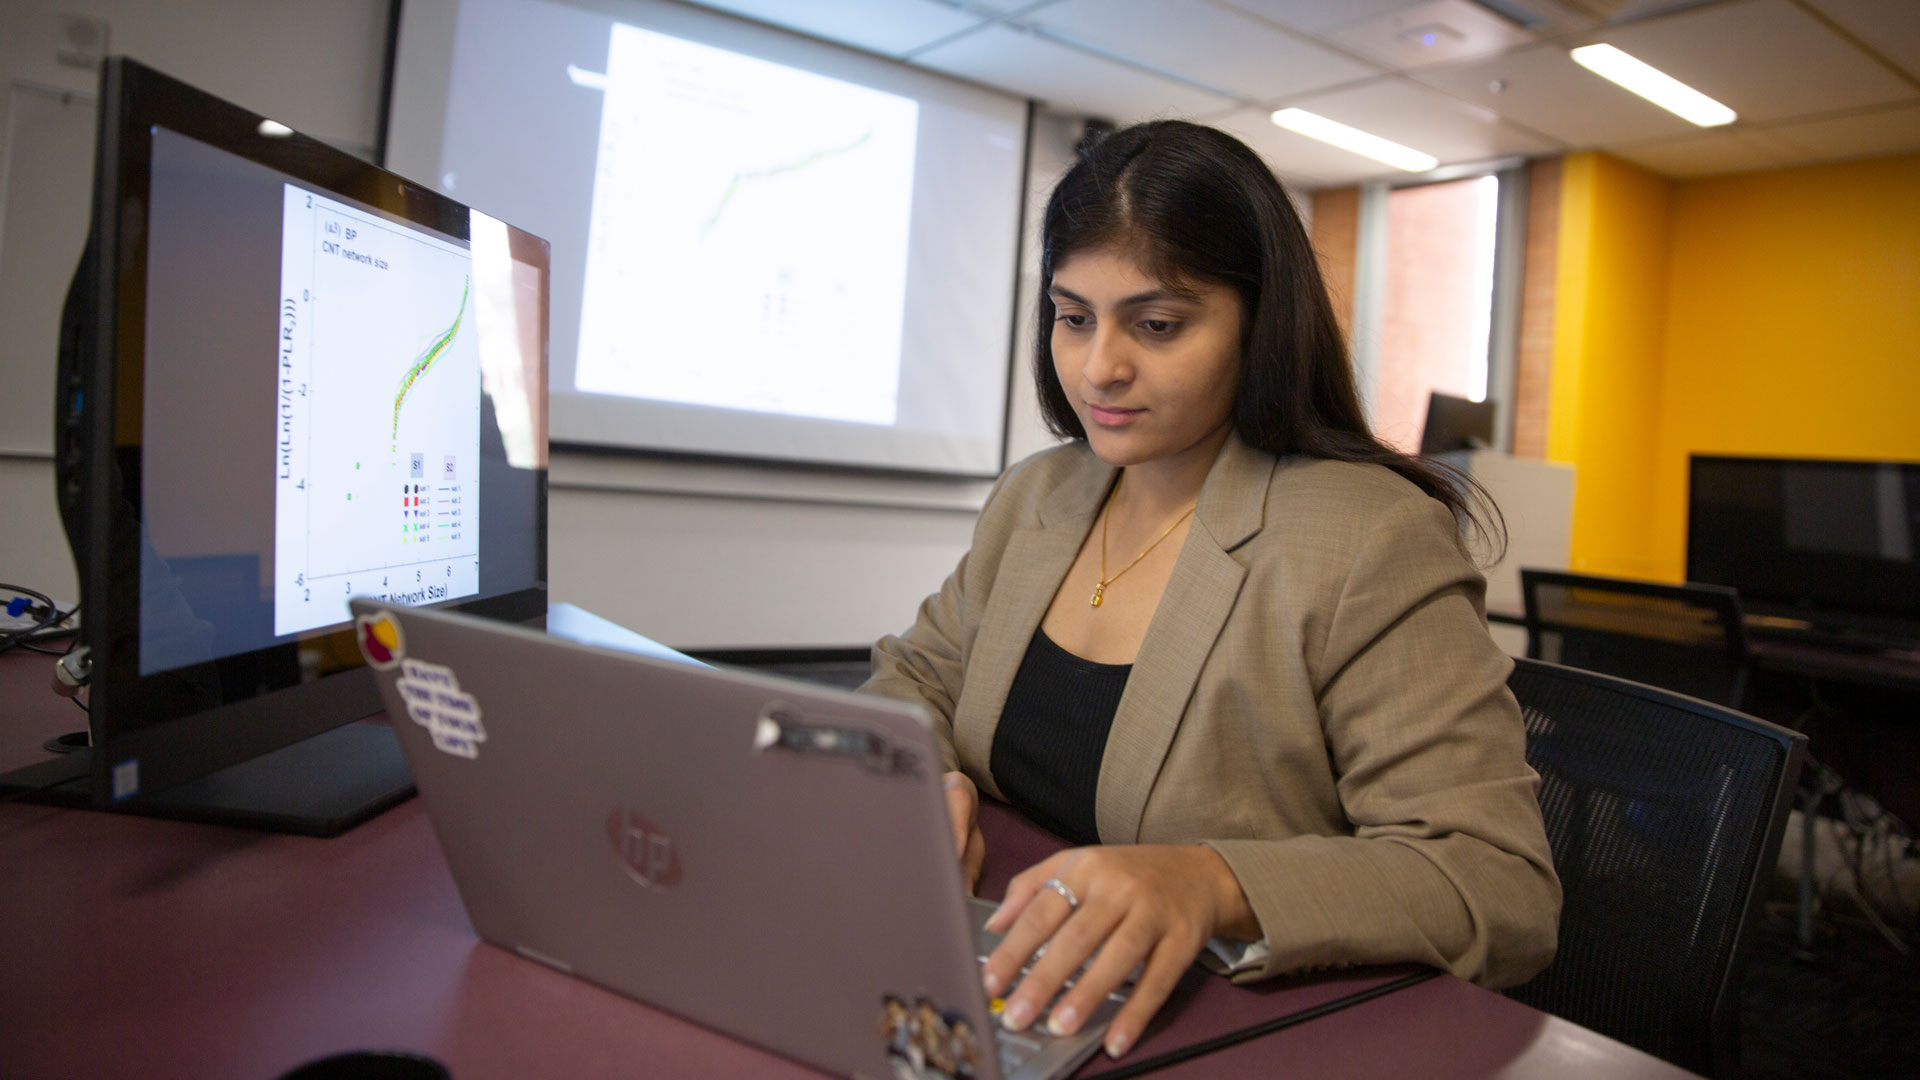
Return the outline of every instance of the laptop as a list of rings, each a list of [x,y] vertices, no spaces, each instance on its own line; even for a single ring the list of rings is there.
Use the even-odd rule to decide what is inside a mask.
[[[858,1077],[1038,1080],[1067,1074],[1093,1053],[1121,999],[1117,994],[1073,1037],[1005,1032],[994,1020],[979,980],[979,963],[998,941],[982,927],[994,905],[968,898],[955,857],[935,746],[925,715],[902,703],[651,654],[615,651],[476,617],[398,607],[354,598],[356,630],[473,926],[483,940],[540,963],[835,1074]]]

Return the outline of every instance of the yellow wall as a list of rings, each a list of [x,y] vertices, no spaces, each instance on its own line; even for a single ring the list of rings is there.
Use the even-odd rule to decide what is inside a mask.
[[[1684,574],[1687,457],[1691,452],[1920,460],[1920,154],[1673,183],[1605,155],[1579,153],[1566,158],[1547,457],[1577,466],[1571,564],[1586,572],[1678,581]]]
[[[1562,178],[1560,237],[1556,275],[1556,305],[1547,458],[1576,466],[1571,567],[1584,572],[1632,577],[1653,575],[1648,494],[1653,481],[1661,425],[1659,411],[1666,318],[1669,228],[1673,201],[1669,182],[1602,153],[1579,153],[1567,157]]]
[[[1684,573],[1687,456],[1693,452],[1920,460],[1920,154],[1717,178],[1676,185],[1673,212],[1661,431],[1655,475],[1651,553],[1658,577],[1679,581]]]

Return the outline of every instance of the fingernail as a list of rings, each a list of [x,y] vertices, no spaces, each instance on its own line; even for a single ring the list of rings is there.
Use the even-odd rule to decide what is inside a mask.
[[[1047,1024],[1049,1033],[1056,1037],[1062,1037],[1072,1033],[1077,1026],[1078,1017],[1077,1012],[1071,1005],[1064,1005],[1055,1009],[1050,1013]]]
[[[1118,1058],[1124,1055],[1129,1048],[1130,1038],[1123,1032],[1115,1030],[1110,1033],[1105,1045],[1105,1052],[1112,1058]]]
[[[983,973],[983,988],[989,997],[996,996],[1002,987],[1001,979],[989,970]]]
[[[1003,1026],[1009,1030],[1018,1032],[1025,1029],[1033,1017],[1034,1009],[1032,1005],[1023,999],[1010,1004],[1001,1017]]]

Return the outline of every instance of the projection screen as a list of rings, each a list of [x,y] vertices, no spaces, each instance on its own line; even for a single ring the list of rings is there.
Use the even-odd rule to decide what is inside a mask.
[[[397,43],[386,165],[552,242],[551,432],[559,444],[990,477],[1001,469],[1028,117],[1026,101],[866,54],[699,8],[652,0],[407,0]]]

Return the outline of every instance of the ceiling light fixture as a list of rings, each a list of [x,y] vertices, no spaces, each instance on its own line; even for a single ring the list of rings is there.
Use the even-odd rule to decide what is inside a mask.
[[[1287,108],[1272,113],[1270,119],[1276,125],[1408,172],[1424,172],[1435,168],[1439,162],[1435,157],[1298,108]]]
[[[1726,125],[1738,117],[1732,109],[1619,49],[1608,44],[1594,44],[1571,49],[1570,56],[1579,64],[1639,96],[1699,126],[1706,127]]]

